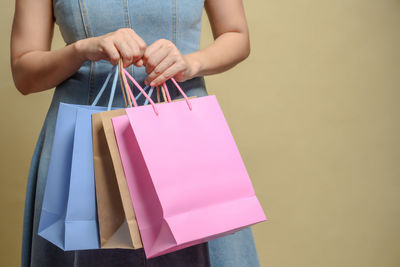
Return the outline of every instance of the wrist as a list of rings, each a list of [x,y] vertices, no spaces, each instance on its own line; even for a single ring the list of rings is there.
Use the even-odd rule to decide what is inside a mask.
[[[86,50],[87,44],[88,39],[81,39],[72,44],[73,50],[74,48],[74,53],[80,62],[82,62],[82,63],[90,59],[87,56]]]
[[[192,54],[190,54],[184,55],[186,61],[189,67],[189,70],[187,76],[189,76],[188,79],[194,78],[195,77],[202,76],[202,66],[201,62],[194,53]]]

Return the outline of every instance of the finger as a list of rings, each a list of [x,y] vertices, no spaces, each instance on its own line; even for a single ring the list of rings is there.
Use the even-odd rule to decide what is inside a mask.
[[[144,53],[146,49],[146,44],[142,38],[141,39],[139,35],[137,35],[135,31],[130,28],[125,28],[127,29],[124,29],[123,33],[128,43],[131,47],[133,52],[133,56],[132,63],[136,65],[137,67],[141,67],[143,64],[143,60],[142,60]]]
[[[144,64],[146,65],[149,59],[153,54],[161,49],[161,42],[157,41],[156,41],[145,49],[143,57]]]
[[[135,61],[135,66],[140,67],[144,65],[142,64],[144,64],[142,59],[138,60],[136,63]]]
[[[169,55],[163,59],[153,70],[148,76],[145,81],[146,84],[150,84],[153,80],[166,71],[170,66],[174,64],[177,60],[176,58],[170,55]]]
[[[152,87],[158,86],[165,82],[167,80],[173,77],[184,70],[184,66],[183,65],[179,63],[175,63],[166,70],[156,78],[150,83],[150,86],[154,86]]]
[[[139,47],[136,40],[131,37],[130,35],[126,35],[125,37],[125,41],[126,43],[130,48],[132,53],[131,56],[131,60],[129,63],[129,65],[133,63],[134,64],[136,65],[136,62],[142,59],[142,55],[140,51]]]
[[[150,74],[162,61],[168,57],[170,51],[165,49],[161,49],[163,48],[156,50],[155,49],[153,53],[149,55],[147,60],[147,62],[145,57],[144,59],[146,69],[146,73]]]
[[[129,66],[131,63],[133,59],[133,52],[127,41],[123,38],[116,38],[118,39],[114,39],[114,41],[115,45],[119,52],[122,58],[124,67]]]
[[[116,65],[118,62],[120,58],[120,55],[117,48],[115,46],[113,42],[109,41],[104,41],[101,46],[104,54],[105,54],[107,59],[111,64]]]
[[[138,47],[140,52],[140,57],[143,57],[145,51],[147,46],[143,39],[138,35],[137,35],[135,31],[131,30],[130,32],[129,30],[129,36],[136,41]]]

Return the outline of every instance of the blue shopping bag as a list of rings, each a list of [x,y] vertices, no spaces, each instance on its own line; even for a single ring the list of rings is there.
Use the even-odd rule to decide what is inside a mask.
[[[118,68],[114,67],[107,77],[99,93],[91,106],[60,103],[56,124],[55,132],[48,172],[39,226],[38,234],[42,237],[64,250],[75,250],[96,249],[100,248],[97,217],[93,160],[91,115],[95,113],[110,110],[114,95],[118,77]],[[108,107],[101,107],[95,106],[103,93],[114,71],[114,79],[112,85]]]

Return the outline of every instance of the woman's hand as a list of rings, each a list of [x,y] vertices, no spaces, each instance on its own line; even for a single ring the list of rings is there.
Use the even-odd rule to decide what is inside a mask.
[[[84,39],[76,42],[76,48],[80,56],[85,60],[98,61],[103,59],[108,61],[115,66],[122,57],[124,68],[132,64],[138,67],[142,67],[143,63],[142,58],[146,49],[146,44],[135,32],[135,31],[129,28],[123,28],[116,31],[101,36]]]
[[[146,69],[148,76],[144,82],[154,87],[160,85],[168,79],[173,78],[180,82],[187,80],[196,76],[198,68],[198,63],[189,56],[183,56],[177,48],[170,40],[160,39],[155,42],[146,49],[143,58],[143,63]]]

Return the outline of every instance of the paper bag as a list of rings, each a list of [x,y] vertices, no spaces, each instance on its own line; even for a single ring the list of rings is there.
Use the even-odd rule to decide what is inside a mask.
[[[120,159],[111,122],[111,118],[125,114],[125,109],[120,109],[94,114],[92,118],[93,132],[93,149],[98,213],[101,248],[130,248],[134,249],[141,248],[142,245],[136,219],[131,201],[123,169]]]

